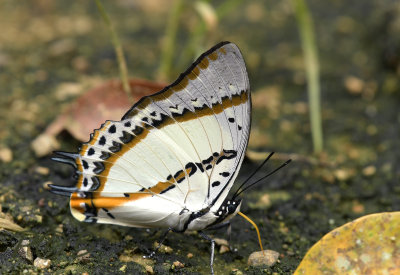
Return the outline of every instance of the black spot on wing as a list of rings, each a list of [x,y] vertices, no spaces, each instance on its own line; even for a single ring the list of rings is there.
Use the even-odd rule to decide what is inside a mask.
[[[111,152],[115,153],[121,150],[121,148],[122,144],[115,141],[113,141],[112,144],[112,146],[108,148]]]
[[[222,161],[225,159],[232,159],[236,157],[237,156],[237,152],[234,150],[225,150],[224,148],[223,153],[219,158],[216,163],[217,165]]]
[[[99,141],[99,145],[103,145],[102,146],[106,144],[106,140],[105,136],[102,136]]]
[[[99,181],[98,177],[94,176],[91,177],[92,182],[92,186],[90,187],[90,191],[94,191],[98,189],[100,186],[100,179]]]
[[[94,162],[93,164],[95,165],[95,169],[94,167],[93,171],[95,174],[99,174],[103,172],[105,168],[104,164],[101,162]]]
[[[205,164],[203,165],[211,163],[212,159],[213,161],[213,156],[210,156],[210,157],[202,161],[202,164]]]
[[[193,175],[197,170],[197,168],[195,164],[191,162],[189,164],[188,162],[185,166],[186,171],[188,169],[190,169],[190,171],[188,175],[189,175],[189,177]]]
[[[88,151],[88,156],[91,156],[95,154],[95,152],[94,148],[91,147]]]
[[[202,164],[200,163],[195,163],[197,167],[198,167],[201,172],[204,172],[204,169]]]
[[[220,185],[220,182],[218,181],[216,181],[212,183],[212,187],[216,187]]]
[[[122,132],[123,136],[119,138],[121,141],[122,142],[125,144],[130,142],[131,140],[132,142],[133,136],[133,135],[125,131]]]
[[[228,172],[223,172],[221,173],[218,174],[224,177],[227,177],[231,174]]]
[[[88,163],[86,162],[88,161],[82,160],[82,167],[83,165],[84,169],[88,169],[89,167]]]
[[[135,126],[135,127],[132,131],[133,134],[137,136],[138,135],[139,135],[143,132],[143,128],[139,126]]]
[[[100,159],[105,160],[109,158],[110,157],[110,153],[103,151],[102,150],[100,157]]]
[[[114,124],[110,126],[108,130],[108,132],[112,134],[116,132],[116,127]]]

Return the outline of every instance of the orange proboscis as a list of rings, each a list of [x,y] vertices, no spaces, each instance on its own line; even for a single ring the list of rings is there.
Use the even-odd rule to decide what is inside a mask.
[[[251,219],[241,212],[239,210],[238,214],[248,221],[248,222],[252,224],[256,230],[259,242],[260,247],[263,254],[265,256],[264,250],[262,244],[260,235],[259,230],[257,226]]]

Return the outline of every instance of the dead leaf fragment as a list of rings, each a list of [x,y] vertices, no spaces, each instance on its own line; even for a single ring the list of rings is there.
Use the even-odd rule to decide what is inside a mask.
[[[0,218],[0,228],[6,229],[8,230],[17,232],[24,231],[24,228],[21,227],[17,224],[12,221],[8,220],[9,219]]]
[[[107,120],[113,120],[118,121],[130,108],[132,104],[124,91],[123,91],[121,82],[117,80],[110,80],[84,93],[76,99],[47,127],[45,131],[32,142],[31,146],[35,153],[39,157],[44,156],[48,154],[59,147],[55,138],[61,131],[66,130],[74,137],[78,140],[84,142],[89,140],[89,135],[103,123]],[[165,85],[162,83],[156,83],[144,80],[132,79],[130,83],[133,98],[136,101],[144,96],[152,94],[157,91],[161,90]],[[71,87],[76,90],[80,87]]]

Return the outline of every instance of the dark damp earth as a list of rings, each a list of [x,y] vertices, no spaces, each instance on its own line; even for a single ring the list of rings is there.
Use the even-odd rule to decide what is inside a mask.
[[[399,92],[400,56],[400,5],[395,1],[374,1],[370,0],[349,4],[345,1],[307,1],[313,14],[320,56],[324,142],[324,153],[313,156],[309,123],[305,76],[296,22],[290,1],[241,3],[232,8],[203,39],[208,47],[222,40],[229,40],[238,44],[247,63],[253,96],[253,122],[249,148],[253,151],[277,152],[258,178],[287,160],[287,154],[294,154],[294,161],[267,180],[245,193],[242,212],[251,217],[260,228],[264,248],[280,252],[279,261],[271,267],[248,267],[247,259],[251,252],[259,250],[256,233],[252,226],[239,216],[232,220],[232,245],[236,251],[221,253],[217,244],[214,267],[216,274],[289,274],[293,272],[309,248],[329,231],[365,214],[400,210],[400,138]],[[1,226],[12,229],[0,229],[0,269],[2,274],[39,273],[74,274],[138,274],[155,273],[208,274],[209,270],[210,245],[196,233],[170,234],[161,250],[152,261],[142,259],[160,238],[163,231],[81,223],[72,218],[68,205],[68,198],[54,195],[44,189],[44,183],[72,184],[72,168],[50,161],[49,157],[36,158],[29,145],[79,92],[118,75],[111,40],[93,2],[64,3],[45,0],[18,5],[13,1],[4,1],[0,10],[2,31],[0,35],[0,207]],[[154,79],[159,65],[161,46],[169,8],[154,1],[133,4],[129,1],[118,1],[105,7],[114,23],[123,43],[131,76]],[[193,30],[199,22],[199,15],[193,7],[185,7],[181,17],[172,75],[176,77],[191,64],[182,54]],[[79,145],[66,131],[56,137],[63,151],[75,151]],[[258,165],[250,152],[236,183],[241,183]],[[228,239],[225,230],[208,232],[212,237]],[[37,258],[51,260],[42,264],[43,270],[39,266]],[[217,1],[216,7],[230,2]],[[27,230],[18,233],[19,226]]]

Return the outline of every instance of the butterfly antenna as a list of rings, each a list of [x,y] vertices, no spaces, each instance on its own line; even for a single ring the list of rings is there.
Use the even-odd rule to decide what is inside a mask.
[[[274,153],[275,152],[271,152],[263,162],[262,164],[258,166],[254,172],[242,183],[236,191],[233,196],[233,198],[236,198],[238,194],[237,194],[244,185],[259,171],[272,156]]]
[[[234,194],[233,199],[240,195],[240,194],[256,184],[261,181],[273,174],[291,162],[291,159],[288,160],[277,168],[265,176],[254,182],[250,184],[243,189],[239,191],[238,191]],[[268,160],[268,159],[269,158],[265,159]]]

